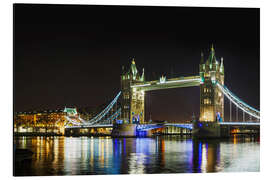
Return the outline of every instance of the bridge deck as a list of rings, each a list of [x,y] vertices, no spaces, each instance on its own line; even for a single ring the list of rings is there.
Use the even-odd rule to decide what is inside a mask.
[[[150,81],[142,83],[137,83],[132,85],[131,87],[133,88],[137,88],[138,90],[149,91],[163,89],[173,88],[188,87],[199,86],[200,84],[201,79],[200,76],[190,76],[188,77],[182,77],[169,79],[163,82],[157,81],[159,80],[154,81]]]
[[[64,128],[112,128],[113,126],[113,124],[109,124],[105,125],[88,125],[74,126],[67,126]]]
[[[223,125],[239,126],[260,126],[260,123],[258,122],[221,122],[218,124]]]
[[[151,129],[160,127],[173,126],[184,128],[192,129],[193,125],[190,123],[167,123],[163,124],[143,124],[137,125],[143,129]],[[222,126],[260,126],[260,123],[258,122],[220,122],[219,124]],[[105,125],[91,125],[73,126],[67,126],[64,128],[112,128],[113,126],[113,124],[109,124]]]

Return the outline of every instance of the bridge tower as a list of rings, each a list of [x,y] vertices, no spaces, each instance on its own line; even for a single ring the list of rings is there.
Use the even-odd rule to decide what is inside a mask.
[[[121,89],[122,93],[121,102],[121,107],[122,111],[120,119],[124,120],[125,125],[126,124],[134,124],[143,123],[144,121],[144,102],[145,96],[143,91],[139,91],[135,88],[132,88],[132,84],[145,81],[144,74],[144,69],[142,70],[142,74],[140,75],[137,69],[134,58],[133,58],[129,69],[125,70],[124,67],[122,68],[121,81]]]
[[[224,96],[220,89],[217,87],[216,82],[218,82],[223,85],[224,83],[224,69],[223,60],[222,56],[220,62],[216,60],[215,51],[213,45],[212,46],[209,55],[209,56],[205,63],[204,57],[202,52],[201,55],[201,61],[199,67],[201,80],[200,89],[200,116],[199,121],[202,122],[219,122],[223,121],[224,117]]]

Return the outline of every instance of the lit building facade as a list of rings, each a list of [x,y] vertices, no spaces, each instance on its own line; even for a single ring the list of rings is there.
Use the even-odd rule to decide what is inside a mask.
[[[121,89],[122,93],[121,100],[121,115],[120,119],[124,121],[124,123],[134,124],[139,123],[144,123],[144,91],[137,91],[136,88],[132,88],[132,84],[145,81],[144,73],[144,69],[142,70],[142,74],[139,74],[139,73],[136,67],[135,61],[133,58],[132,61],[130,68],[126,72],[123,66],[121,78]]]
[[[201,81],[200,88],[200,121],[203,122],[213,122],[222,121],[224,118],[224,96],[220,89],[217,87],[216,82],[218,82],[223,85],[224,85],[224,70],[223,59],[222,57],[220,62],[218,62],[215,55],[215,51],[212,45],[208,59],[205,62],[204,57],[202,52],[201,57],[201,61],[199,66],[200,72]]]
[[[16,112],[14,116],[14,132],[55,132],[64,131],[62,130],[63,128],[66,120],[65,117],[66,113],[62,111],[64,110],[59,109],[57,110],[47,110],[41,111],[21,112]]]

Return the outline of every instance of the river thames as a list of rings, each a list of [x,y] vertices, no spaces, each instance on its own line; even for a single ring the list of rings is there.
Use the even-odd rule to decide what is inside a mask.
[[[17,148],[26,148],[34,152],[31,160],[19,163],[15,163],[15,176],[72,175],[120,174],[141,174],[164,173],[186,173],[209,172],[256,172],[260,171],[260,141],[259,137],[234,137],[230,139],[222,140],[193,140],[189,137],[173,136],[161,136],[150,138],[122,138],[100,137],[63,137],[14,137],[14,143]]]

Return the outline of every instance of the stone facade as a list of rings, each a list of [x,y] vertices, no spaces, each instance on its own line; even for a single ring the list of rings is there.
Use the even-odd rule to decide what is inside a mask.
[[[200,86],[200,119],[198,119],[202,122],[212,122],[223,121],[224,117],[224,96],[220,89],[217,87],[216,82],[218,82],[223,85],[224,83],[224,71],[223,58],[221,58],[221,62],[218,62],[216,58],[214,48],[212,47],[208,58],[205,63],[204,60],[203,53],[201,56],[201,62],[199,67],[200,69],[200,75],[202,80]]]
[[[144,69],[142,70],[142,74],[140,75],[136,67],[135,61],[133,58],[130,68],[126,72],[124,68],[121,77],[121,89],[122,93],[121,102],[121,107],[122,111],[120,119],[122,119],[123,120],[125,124],[131,124],[144,123],[144,100],[145,96],[144,95],[144,91],[137,91],[136,88],[132,88],[132,84],[140,82],[144,82]]]

